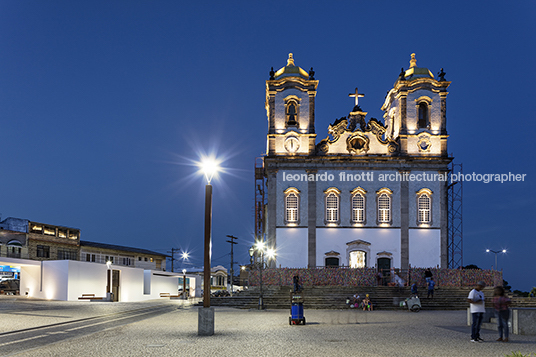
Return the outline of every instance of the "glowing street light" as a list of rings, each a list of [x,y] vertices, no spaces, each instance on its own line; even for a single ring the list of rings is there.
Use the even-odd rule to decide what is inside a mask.
[[[265,242],[261,241],[257,241],[249,250],[249,253],[252,259],[255,253],[260,253],[259,274],[259,296],[258,309],[260,310],[264,309],[263,298],[263,287],[262,274],[265,262],[264,263],[264,259],[265,253],[269,260],[274,259],[276,255],[275,249],[271,248],[266,248]]]
[[[208,185],[210,185],[212,179],[217,172],[220,171],[219,161],[213,158],[209,157],[206,157],[202,159],[202,160],[199,164],[199,166],[201,170],[205,176]]]
[[[111,268],[112,264],[111,260],[109,260],[106,262],[107,270],[107,275],[106,296],[108,301],[112,301],[112,279]]]
[[[187,252],[182,252],[181,257],[183,260],[184,263],[184,260],[188,260],[189,257],[189,253]]]
[[[214,309],[210,307],[210,288],[211,266],[211,248],[212,202],[212,188],[211,181],[215,174],[220,170],[218,161],[213,158],[203,158],[200,164],[200,168],[205,176],[207,183],[205,193],[205,220],[204,243],[204,285],[203,308],[198,309],[198,335],[202,335],[209,336],[214,334]]]
[[[183,299],[186,300],[188,298],[186,294],[186,274],[187,270],[186,269],[182,269],[183,275]]]
[[[498,251],[487,249],[486,248],[486,252],[490,252],[495,254],[495,270],[498,270],[497,261],[497,254],[499,253],[503,253],[503,254],[507,252],[506,249],[500,250],[502,251]]]

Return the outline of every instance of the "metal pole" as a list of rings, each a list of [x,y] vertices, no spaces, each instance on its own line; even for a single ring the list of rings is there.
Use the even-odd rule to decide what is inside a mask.
[[[205,202],[205,228],[204,251],[204,288],[203,307],[207,308],[210,307],[210,293],[211,261],[211,231],[212,209],[212,185],[208,184],[206,185]]]
[[[498,252],[495,252],[495,270],[498,271],[497,260],[497,256]]]
[[[263,300],[263,289],[262,274],[264,262],[264,252],[261,252],[260,271],[260,289],[259,304],[258,309],[260,310],[264,309]]]
[[[234,263],[233,256],[233,245],[235,244],[231,244],[231,267],[230,271],[231,275],[230,283],[231,287],[230,296],[233,296],[233,279],[234,271],[233,267]]]
[[[231,244],[231,265],[230,269],[231,277],[230,282],[231,282],[230,286],[231,286],[230,292],[230,296],[233,296],[233,286],[234,268],[234,264],[233,245],[238,243],[233,240],[238,238],[231,235],[227,235],[228,238],[230,238],[230,240],[225,241]]]
[[[186,299],[188,298],[186,294],[186,275],[183,275],[183,299],[187,300]]]
[[[171,272],[174,272],[174,248],[172,248],[171,251]]]

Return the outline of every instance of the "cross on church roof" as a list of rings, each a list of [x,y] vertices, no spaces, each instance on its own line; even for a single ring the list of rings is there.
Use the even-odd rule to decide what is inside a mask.
[[[358,89],[356,86],[354,93],[350,93],[349,96],[350,97],[354,97],[355,99],[355,106],[358,106],[358,101],[360,97],[364,97],[365,95],[361,93],[358,93]]]

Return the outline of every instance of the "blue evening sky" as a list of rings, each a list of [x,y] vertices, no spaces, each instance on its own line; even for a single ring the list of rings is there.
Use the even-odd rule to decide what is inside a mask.
[[[81,239],[151,249],[162,253],[178,247],[192,253],[191,264],[202,265],[204,181],[192,164],[200,155],[214,153],[225,160],[226,173],[214,180],[213,263],[229,266],[230,245],[225,242],[227,233],[239,237],[234,260],[244,265],[250,260],[247,251],[253,240],[254,160],[265,152],[266,139],[265,84],[270,68],[284,67],[289,52],[293,52],[296,64],[307,70],[313,66],[320,84],[316,101],[316,129],[319,140],[327,135],[327,125],[350,112],[354,101],[347,96],[356,86],[367,95],[359,103],[369,117],[382,118],[381,106],[387,91],[392,88],[402,67],[408,68],[411,53],[416,52],[418,66],[429,68],[435,75],[442,66],[451,82],[447,105],[449,148],[466,173],[527,173],[525,182],[464,184],[464,263],[490,269],[495,258],[484,249],[508,249],[508,254],[499,256],[499,266],[514,289],[527,290],[536,285],[534,278],[534,259],[536,251],[534,193],[535,114],[532,108],[536,78],[536,3],[532,1],[445,2],[427,1],[337,1],[333,2],[289,1],[260,2],[252,1],[0,1],[0,6],[0,178],[2,219],[10,216],[81,229]]]

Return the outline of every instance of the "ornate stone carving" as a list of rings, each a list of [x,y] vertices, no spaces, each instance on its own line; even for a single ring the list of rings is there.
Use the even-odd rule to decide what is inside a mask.
[[[366,153],[369,149],[369,138],[365,136],[362,132],[356,132],[356,133],[348,137],[346,141],[347,145],[347,149],[350,154],[361,154]]]
[[[388,140],[385,140],[382,138],[386,131],[386,128],[377,119],[373,118],[371,118],[368,123],[367,126],[366,131],[370,131],[371,132],[375,135],[379,142],[383,144],[387,144]]]
[[[329,125],[328,130],[328,134],[332,136],[333,138],[334,139],[330,142],[336,142],[339,138],[346,130],[348,123],[347,118],[343,117],[334,122],[332,125]]]
[[[417,145],[419,149],[420,152],[429,152],[432,145],[432,144],[428,135],[421,135],[418,137],[418,141]]]

